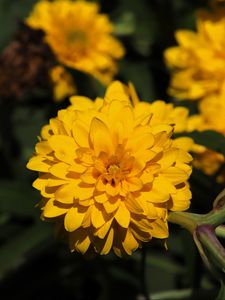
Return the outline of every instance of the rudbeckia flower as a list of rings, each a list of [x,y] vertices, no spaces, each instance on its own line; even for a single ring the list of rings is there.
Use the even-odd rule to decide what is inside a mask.
[[[202,10],[197,13],[197,30],[196,32],[189,30],[177,30],[175,34],[178,46],[168,48],[165,52],[165,60],[168,66],[171,70],[172,76],[169,89],[169,94],[179,99],[200,100],[210,95],[220,93],[225,87],[225,56],[224,52],[225,34],[225,7],[217,7],[216,5],[210,10]]]
[[[71,250],[75,250],[84,254],[93,251],[100,254],[106,254],[113,250],[117,256],[130,255],[145,242],[149,242],[153,238],[164,239],[168,237],[167,215],[169,210],[176,211],[186,210],[190,204],[191,194],[187,180],[191,173],[190,163],[192,159],[191,155],[175,144],[171,137],[174,130],[174,125],[154,122],[154,114],[140,111],[138,99],[133,87],[127,87],[118,82],[113,82],[108,88],[104,97],[93,101],[86,97],[76,96],[71,98],[72,105],[65,109],[59,111],[57,117],[50,120],[49,124],[42,128],[40,139],[35,148],[35,153],[26,166],[30,169],[39,172],[39,176],[32,185],[41,192],[42,198],[40,205],[43,218],[56,222],[64,236],[68,237]]]
[[[58,59],[61,63],[67,66],[92,75],[106,85],[110,82],[117,71],[117,60],[121,58],[124,54],[124,49],[120,42],[112,36],[114,28],[107,15],[99,13],[99,4],[82,1],[61,0],[49,1],[42,0],[37,2],[27,20],[27,24],[33,28],[42,29],[45,33],[47,42],[50,46]]]

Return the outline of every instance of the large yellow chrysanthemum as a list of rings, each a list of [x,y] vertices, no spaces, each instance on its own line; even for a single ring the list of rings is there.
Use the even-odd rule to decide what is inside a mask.
[[[120,42],[112,36],[113,30],[113,26],[108,19],[107,15],[99,14],[99,8],[97,4],[83,1],[60,0],[50,1],[41,0],[35,5],[33,10],[27,19],[27,23],[32,27],[42,29],[46,35],[46,40],[56,55],[59,61],[67,66],[90,74],[106,84],[110,82],[117,71],[117,65],[116,60],[121,58],[124,54],[124,49]]]
[[[93,250],[98,253],[107,254],[111,249],[119,256],[130,254],[144,243],[154,238],[164,239],[168,237],[167,214],[168,210],[178,211],[188,209],[190,202],[191,194],[187,181],[191,172],[189,164],[192,159],[188,153],[177,146],[171,138],[174,129],[172,124],[154,122],[154,114],[141,110],[136,98],[133,88],[129,89],[118,82],[113,82],[107,90],[104,99],[97,98],[94,102],[85,97],[75,96],[71,98],[72,104],[69,108],[59,111],[57,117],[50,120],[49,124],[42,129],[40,140],[35,149],[35,154],[28,163],[28,168],[39,172],[39,177],[32,185],[39,190],[43,198],[41,203],[42,215],[44,219],[52,219],[63,227],[68,236],[71,249],[84,253]]]
[[[197,33],[189,30],[178,30],[175,34],[178,46],[170,48],[165,51],[165,58],[167,65],[172,69],[172,77],[169,90],[170,94],[180,99],[185,99],[196,100],[204,98],[209,95],[218,93],[225,88],[225,55],[224,51],[225,37],[225,8],[219,8],[215,6],[212,11],[200,11],[197,15]]]

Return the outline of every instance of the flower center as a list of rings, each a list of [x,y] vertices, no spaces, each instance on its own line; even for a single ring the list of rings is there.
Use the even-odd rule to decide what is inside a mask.
[[[107,170],[109,175],[116,176],[119,172],[120,174],[120,167],[118,165],[112,164],[114,165],[110,165]]]
[[[81,31],[70,31],[68,32],[67,32],[66,36],[66,40],[70,43],[82,43],[86,41],[87,37],[86,33],[85,33]]]

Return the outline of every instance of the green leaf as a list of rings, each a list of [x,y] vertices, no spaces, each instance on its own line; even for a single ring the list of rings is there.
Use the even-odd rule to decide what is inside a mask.
[[[183,266],[182,266],[174,260],[170,260],[172,259],[165,255],[155,254],[157,253],[152,253],[146,257],[146,265],[151,268],[154,267],[165,271],[172,274],[184,274],[185,270]],[[133,255],[133,258],[139,261],[141,260],[141,254],[137,252]]]
[[[35,0],[29,0],[17,1],[13,0],[9,1],[5,0],[0,0],[0,25],[2,29],[1,31],[0,40],[0,49],[7,45],[7,43],[9,43],[14,31],[16,30],[16,25],[17,27],[18,20],[24,19],[28,14],[32,7],[32,6],[35,2]]]
[[[0,249],[0,278],[10,271],[11,271],[21,265],[26,259],[27,254],[33,249],[36,249],[40,245],[46,242],[51,234],[52,228],[46,224],[42,223],[37,223],[30,228],[18,235],[14,237]]]
[[[133,13],[128,11],[129,12],[125,11],[114,23],[114,34],[118,36],[128,36],[134,33],[135,29],[135,18]]]
[[[155,93],[153,79],[152,74],[148,65],[146,62],[134,62],[126,60],[124,60],[120,65],[120,73],[123,77],[124,79],[124,83],[132,82],[137,90],[138,93],[141,99],[147,101],[152,102],[155,98]]]
[[[225,285],[222,281],[221,284],[221,285],[219,293],[216,299],[217,300],[224,300],[225,298]]]
[[[184,135],[192,138],[195,142],[196,143],[204,146],[213,150],[222,153],[224,156],[225,154],[225,139],[224,135],[215,131],[209,130],[208,130],[200,132],[201,131],[194,131],[190,133],[183,133],[175,136],[184,136]]]
[[[37,204],[39,199],[38,194],[33,188],[29,186],[16,181],[0,180],[0,211],[11,214],[12,215],[26,217],[33,217],[38,214],[35,209],[35,204]]]
[[[151,297],[152,300],[169,300],[174,299],[172,300],[179,299],[189,299],[192,293],[192,290],[190,289],[185,289],[181,290],[173,290],[160,292],[152,294]]]

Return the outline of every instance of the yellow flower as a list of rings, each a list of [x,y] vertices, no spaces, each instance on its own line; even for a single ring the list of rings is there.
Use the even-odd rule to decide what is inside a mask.
[[[214,175],[220,168],[223,163],[224,165],[224,157],[222,154],[218,153],[215,151],[205,148],[205,150],[201,153],[197,153],[194,155],[193,166],[197,168],[202,170],[206,175]],[[223,181],[220,176],[219,182]]]
[[[50,70],[50,76],[53,86],[53,92],[54,100],[57,102],[59,102],[63,100],[67,97],[72,95],[76,93],[76,89],[72,76],[66,71],[64,67],[60,66],[56,66]]]
[[[200,131],[209,130],[214,130],[225,134],[225,126],[222,121],[225,117],[225,105],[221,98],[211,96],[201,101],[200,105],[200,109],[201,113],[198,115],[191,116],[188,120],[187,132],[188,131],[190,132],[196,130]],[[197,168],[202,170],[206,175],[213,175],[218,172],[221,167],[225,161],[224,157],[222,154],[201,145],[194,144],[190,149],[193,153],[193,166]],[[217,181],[221,182],[221,183],[225,181],[225,177],[222,173],[217,177]]]
[[[106,254],[112,249],[118,256],[129,255],[144,243],[154,238],[164,239],[168,237],[167,214],[169,210],[178,211],[188,209],[190,202],[191,194],[187,181],[191,172],[190,162],[192,158],[187,152],[176,146],[171,138],[174,129],[172,125],[164,123],[151,123],[155,116],[150,113],[141,113],[137,103],[138,99],[132,86],[128,88],[119,82],[113,82],[107,89],[104,99],[98,97],[94,102],[85,97],[77,96],[71,97],[72,105],[66,109],[59,111],[57,117],[50,120],[49,124],[42,129],[40,140],[35,147],[35,153],[28,163],[27,168],[39,172],[39,178],[34,181],[33,186],[40,191],[43,198],[41,205],[43,219],[52,219],[63,227],[63,231],[67,233],[71,250],[76,250],[84,254],[94,250],[97,253]]]
[[[202,101],[201,102],[199,107],[201,116],[203,121],[203,123],[201,127],[201,129],[208,129],[217,131],[221,133],[225,136],[225,121],[224,123],[225,117],[225,93],[222,93],[218,95],[213,95],[208,97]]]
[[[117,71],[117,65],[116,60],[120,59],[124,54],[124,49],[120,42],[112,36],[113,30],[113,26],[108,19],[107,15],[99,14],[99,7],[96,3],[92,3],[83,1],[60,0],[50,1],[41,0],[35,5],[33,10],[27,20],[28,25],[34,28],[42,29],[46,35],[46,40],[51,47],[60,62],[67,66],[90,74],[98,79],[105,84],[109,83]]]
[[[213,11],[200,11],[197,15],[197,33],[190,30],[178,30],[175,35],[178,45],[178,46],[169,48],[165,52],[165,58],[167,65],[171,68],[172,76],[169,91],[171,95],[181,99],[199,100],[211,94],[216,94],[225,88],[225,56],[224,52],[225,34],[225,8],[214,7]]]

